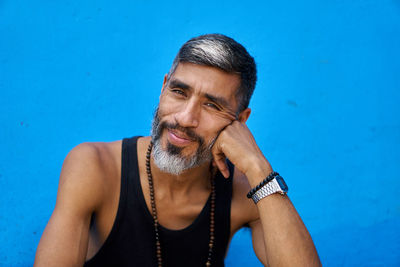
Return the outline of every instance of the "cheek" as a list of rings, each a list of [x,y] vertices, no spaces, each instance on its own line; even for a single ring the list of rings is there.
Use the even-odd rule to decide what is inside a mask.
[[[167,97],[162,97],[160,98],[159,107],[159,116],[161,117],[171,115],[179,111],[182,105],[182,104],[176,101],[172,101]]]
[[[220,117],[214,115],[204,114],[206,115],[202,116],[202,120],[197,130],[200,133],[202,133],[202,136],[205,138],[206,142],[211,142],[225,127],[231,123],[231,121],[225,119],[221,119]]]
[[[224,116],[216,112],[213,112],[205,108],[201,111],[200,116],[200,122],[198,127],[194,131],[199,135],[204,138],[206,142],[209,142],[217,136],[223,128],[230,124],[231,120],[228,119]],[[159,108],[159,116],[161,121],[167,121],[171,123],[175,123],[175,114],[179,113],[184,105],[181,101],[174,100],[164,94],[160,99]]]
[[[218,112],[211,112],[207,110],[204,110],[202,114],[202,118],[205,123],[204,124],[209,128],[214,130],[212,131],[221,131],[223,128],[232,123],[232,121],[222,114]]]

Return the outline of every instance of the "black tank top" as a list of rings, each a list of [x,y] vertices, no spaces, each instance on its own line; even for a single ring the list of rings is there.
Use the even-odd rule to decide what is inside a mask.
[[[146,205],[140,182],[137,154],[137,137],[126,139],[122,143],[122,162],[120,199],[117,214],[111,232],[102,246],[95,256],[85,263],[85,267],[96,266],[138,266],[143,267],[156,266],[156,254],[155,235],[152,216]],[[201,212],[191,225],[181,230],[172,230],[159,226],[162,253],[163,266],[186,266],[205,266],[208,254],[209,232],[210,200],[210,196]],[[216,179],[215,244],[212,257],[212,266],[223,266],[230,234],[230,212],[232,193],[232,186],[233,166],[229,164],[231,177],[227,180],[218,172]]]

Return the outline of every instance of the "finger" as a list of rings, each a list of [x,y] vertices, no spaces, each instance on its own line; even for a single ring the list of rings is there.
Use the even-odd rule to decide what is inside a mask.
[[[226,157],[224,153],[223,152],[221,145],[221,141],[223,138],[224,134],[223,134],[226,129],[226,128],[230,126],[230,124],[228,124],[219,132],[215,142],[212,148],[212,154],[215,164],[221,173],[225,178],[229,178],[230,173],[228,167],[226,163]]]
[[[216,161],[217,166],[221,173],[225,178],[229,178],[229,173],[230,175],[229,170],[225,162],[221,160],[217,160],[219,161]]]
[[[217,155],[215,156],[214,157],[214,161],[217,167],[221,173],[225,178],[229,178],[229,171],[228,167],[226,163],[226,159],[225,156]]]
[[[217,167],[215,160],[212,160],[212,167]]]

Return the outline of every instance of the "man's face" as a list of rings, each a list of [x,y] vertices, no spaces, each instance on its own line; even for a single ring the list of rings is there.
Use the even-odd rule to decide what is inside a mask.
[[[240,82],[239,75],[226,73],[216,68],[188,63],[180,63],[168,81],[164,80],[160,101],[153,123],[152,136],[154,147],[153,155],[158,166],[165,164],[164,171],[178,174],[187,169],[194,167],[211,160],[211,148],[221,130],[235,120],[237,107],[236,92]],[[164,163],[156,161],[166,161]]]

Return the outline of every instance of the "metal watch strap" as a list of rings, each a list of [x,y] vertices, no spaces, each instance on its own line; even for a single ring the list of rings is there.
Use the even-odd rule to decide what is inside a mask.
[[[257,204],[260,200],[272,194],[277,193],[286,194],[286,192],[282,190],[276,178],[275,178],[269,182],[262,187],[253,194],[252,197],[253,201]]]

